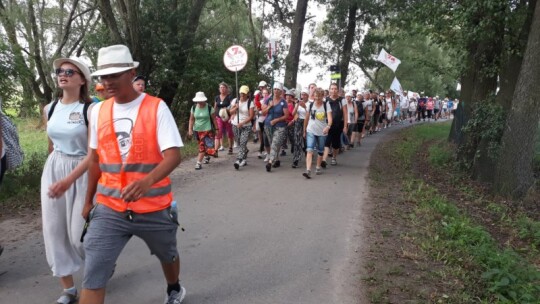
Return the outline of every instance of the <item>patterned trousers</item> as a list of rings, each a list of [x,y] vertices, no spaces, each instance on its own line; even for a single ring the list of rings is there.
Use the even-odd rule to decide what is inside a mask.
[[[247,143],[252,130],[252,126],[251,125],[247,126],[244,126],[240,128],[238,126],[234,125],[233,126],[233,131],[238,144],[239,152],[238,150],[237,159],[239,160],[243,160],[247,158]]]
[[[276,159],[278,159],[279,155],[280,149],[286,140],[287,134],[286,127],[280,127],[265,125],[265,132],[271,142],[271,149],[269,159],[272,163]]]
[[[293,158],[293,162],[297,162],[301,160],[301,156],[305,151],[305,141],[303,137],[303,128],[304,120],[302,119],[297,119],[294,124],[294,138],[293,151],[294,149]]]

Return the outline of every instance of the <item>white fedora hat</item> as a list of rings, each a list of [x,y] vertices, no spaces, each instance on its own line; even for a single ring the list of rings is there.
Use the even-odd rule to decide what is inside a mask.
[[[126,71],[132,69],[139,67],[139,62],[133,61],[131,54],[127,46],[123,45],[113,45],[99,49],[97,64],[97,70],[91,76],[100,76],[114,74]]]
[[[54,70],[60,68],[63,63],[70,63],[74,65],[80,70],[83,75],[86,82],[87,87],[90,88],[91,82],[91,77],[89,68],[80,58],[76,57],[71,57],[73,58],[59,58],[53,61],[53,66]]]
[[[197,92],[195,96],[192,100],[194,101],[192,102],[203,102],[207,101],[207,97],[205,96],[204,92]]]

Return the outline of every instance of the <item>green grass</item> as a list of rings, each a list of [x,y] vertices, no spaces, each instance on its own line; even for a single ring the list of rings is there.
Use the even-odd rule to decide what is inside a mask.
[[[408,200],[416,204],[412,222],[418,231],[423,231],[423,236],[416,241],[429,256],[445,264],[446,272],[459,279],[466,288],[462,292],[451,295],[451,302],[467,302],[473,299],[481,303],[536,303],[540,297],[540,271],[528,260],[530,256],[522,256],[511,247],[497,243],[486,228],[474,222],[465,211],[444,196],[439,194],[438,190],[420,180],[414,179],[412,175],[406,173],[404,187],[408,196]],[[428,150],[428,159],[431,166],[437,170],[451,166],[453,159],[453,147],[445,142],[450,128],[447,123],[437,125],[425,125],[411,128],[404,132],[404,140],[393,147],[395,153],[390,152],[405,169],[411,169],[410,165],[426,142],[430,143]],[[493,202],[485,205],[487,209],[501,216],[501,225],[510,230],[515,229],[518,237],[530,244],[529,253],[537,255],[540,236],[540,223],[520,214],[510,216],[504,206]],[[478,193],[464,183],[456,182],[454,186],[457,191],[464,192],[466,199],[482,199]]]
[[[4,203],[12,208],[23,208],[31,206],[35,207],[38,206],[42,171],[48,155],[48,142],[46,132],[44,128],[40,123],[40,119],[36,118],[21,119],[15,118],[13,120],[17,127],[19,135],[20,144],[25,154],[24,164],[15,170],[7,172],[4,178],[0,195],[0,202]],[[183,160],[197,155],[198,147],[196,141],[185,140],[184,146],[181,150]]]

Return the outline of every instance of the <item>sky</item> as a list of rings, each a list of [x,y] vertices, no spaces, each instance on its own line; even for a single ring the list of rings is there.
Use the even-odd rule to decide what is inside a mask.
[[[297,78],[298,84],[302,87],[307,87],[310,83],[314,82],[319,86],[326,88],[330,85],[330,72],[328,71],[328,67],[322,68],[319,67],[314,64],[310,64],[313,68],[309,71],[299,71]],[[310,1],[307,14],[315,16],[314,21],[321,24],[326,18],[326,6],[317,4],[313,1]],[[264,32],[267,38],[272,39],[279,39],[282,35],[282,30],[275,28],[269,29]],[[364,87],[365,79],[362,73],[355,73],[357,79],[353,81],[353,85],[359,88]],[[314,62],[318,59],[313,56],[303,54],[303,51],[300,57],[301,65],[305,63],[310,63]],[[306,25],[303,35],[303,44],[313,38],[313,36],[310,30]],[[283,81],[284,74],[284,70],[279,72],[278,80]],[[349,66],[350,71],[354,71],[354,64]],[[255,10],[255,14],[260,16],[260,10]],[[257,1],[259,6],[262,5],[262,0]],[[269,11],[270,9],[267,3],[265,10]],[[324,76],[320,79],[316,78],[320,74]]]

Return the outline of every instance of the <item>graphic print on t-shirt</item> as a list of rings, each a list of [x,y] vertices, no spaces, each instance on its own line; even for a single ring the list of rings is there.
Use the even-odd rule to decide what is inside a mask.
[[[132,145],[132,141],[131,134],[133,129],[134,123],[132,119],[126,118],[119,119],[114,119],[114,128],[122,160],[125,161]]]
[[[84,124],[84,118],[82,114],[83,113],[77,112],[71,112],[69,116],[69,121],[66,123],[71,124]]]

